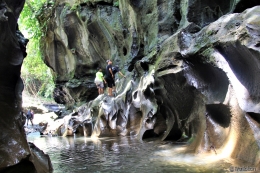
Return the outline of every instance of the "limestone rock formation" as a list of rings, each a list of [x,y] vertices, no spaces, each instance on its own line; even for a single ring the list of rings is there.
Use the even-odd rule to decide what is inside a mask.
[[[0,63],[0,139],[0,172],[27,172],[25,173],[34,172],[50,172],[52,169],[49,157],[45,155],[35,147],[29,146],[26,139],[25,133],[23,128],[25,121],[23,116],[21,107],[22,99],[23,83],[20,77],[20,73],[22,62],[26,55],[25,48],[28,41],[21,33],[18,28],[17,21],[25,1],[21,0],[8,1],[0,0],[0,56],[1,54]]]
[[[125,135],[136,136],[142,139],[154,137],[164,140],[185,141],[189,143],[186,152],[197,153],[211,152],[215,154],[223,154],[259,165],[259,103],[260,99],[259,90],[259,26],[260,9],[258,1],[254,0],[249,2],[244,0],[216,1],[154,0],[106,0],[73,1],[59,0],[44,7],[44,13],[38,17],[43,24],[48,20],[46,33],[42,40],[45,62],[55,72],[57,86],[54,93],[56,101],[70,106],[83,101],[88,102],[75,109],[74,113],[64,118],[64,124],[58,128],[56,133],[62,135],[72,135],[76,133],[87,136],[112,136]],[[116,84],[118,95],[113,98],[103,95],[97,96],[97,91],[93,81],[97,67],[105,68],[107,59],[112,59],[114,63],[120,66],[123,72],[127,75],[127,79],[119,79]]]
[[[56,134],[65,136],[76,134],[95,137],[124,135],[134,136],[140,139],[153,138],[187,143],[185,153],[199,154],[206,153],[218,154],[223,157],[229,157],[246,161],[259,167],[259,149],[260,145],[259,132],[259,103],[260,99],[259,90],[259,47],[260,9],[258,0],[247,1],[243,0],[218,1],[194,0],[156,0],[58,0],[47,2],[38,18],[42,26],[46,27],[41,47],[44,54],[44,61],[54,72],[56,79],[56,87],[54,92],[55,102],[64,104],[70,108],[75,108],[73,113],[64,117],[63,122],[56,130]],[[25,48],[27,41],[19,31],[17,21],[25,1],[6,1],[0,0],[0,41],[1,65],[0,80],[0,126],[1,130],[0,139],[0,171],[10,172],[24,167],[28,168],[27,172],[47,172],[52,170],[49,158],[31,144],[28,146],[23,128],[24,121],[21,110],[23,84],[20,78],[20,70],[23,59],[26,55]],[[110,97],[103,95],[97,96],[97,90],[93,81],[98,66],[105,68],[107,59],[112,59],[114,63],[120,66],[122,71],[127,75],[127,79],[118,79],[116,84],[117,97]],[[81,105],[77,109],[74,105]]]

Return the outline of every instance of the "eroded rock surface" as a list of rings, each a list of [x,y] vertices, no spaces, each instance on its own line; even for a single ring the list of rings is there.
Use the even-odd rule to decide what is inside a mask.
[[[135,136],[142,139],[155,137],[162,140],[171,140],[189,144],[184,152],[195,154],[210,153],[242,160],[249,162],[254,165],[259,166],[259,149],[260,145],[259,132],[259,100],[259,45],[260,11],[259,2],[255,0],[248,2],[244,0],[216,1],[156,0],[104,0],[74,1],[59,0],[50,2],[43,7],[42,14],[37,17],[46,30],[41,42],[45,61],[55,74],[57,84],[54,93],[56,102],[65,104],[70,108],[85,102],[71,114],[63,118],[56,130],[51,132],[63,136],[78,134],[93,137],[126,135]],[[0,66],[0,126],[1,130],[0,139],[0,171],[6,171],[28,166],[29,171],[51,171],[51,166],[49,160],[42,152],[27,143],[23,127],[24,121],[21,111],[21,94],[23,86],[20,76],[20,70],[23,59],[26,55],[25,48],[27,41],[18,30],[17,23],[24,1],[5,2],[0,0],[0,51],[1,55]],[[128,78],[117,80],[117,97],[109,97],[105,95],[97,96],[97,90],[93,81],[97,67],[105,68],[107,59],[112,59],[114,63],[119,65]]]
[[[23,83],[20,77],[20,73],[22,62],[26,55],[25,48],[28,41],[21,33],[18,28],[17,21],[25,1],[21,0],[7,1],[0,0],[0,56],[1,54],[0,63],[0,139],[0,172],[40,172],[51,172],[51,162],[44,163],[39,160],[43,155],[42,152],[36,152],[28,145],[23,127],[25,122],[22,112],[22,99]],[[44,157],[48,158],[48,156],[44,156]]]
[[[74,133],[87,136],[112,136],[125,135],[136,136],[142,139],[156,137],[162,140],[171,140],[190,143],[185,152],[223,154],[259,165],[259,132],[256,127],[259,127],[259,67],[259,26],[260,8],[257,1],[248,2],[243,0],[217,1],[154,0],[96,1],[60,1],[45,6],[46,13],[38,17],[44,22],[48,18],[47,30],[43,39],[43,51],[45,55],[45,62],[57,75],[55,95],[56,102],[73,105],[82,101],[88,102],[78,108],[71,114],[64,118],[64,124],[59,127],[56,133],[60,135],[73,135]],[[128,78],[117,80],[117,96],[113,98],[103,95],[97,97],[97,90],[93,82],[97,67],[105,68],[107,59],[112,59],[114,63],[120,66]]]

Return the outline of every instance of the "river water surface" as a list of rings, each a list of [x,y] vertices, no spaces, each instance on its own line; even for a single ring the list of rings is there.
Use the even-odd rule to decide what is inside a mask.
[[[227,160],[218,160],[211,161],[210,159],[196,156],[178,154],[178,151],[183,150],[184,146],[179,144],[179,146],[170,142],[163,142],[154,140],[146,141],[140,141],[135,138],[126,137],[116,138],[99,138],[95,139],[83,137],[52,137],[48,136],[44,137],[30,135],[27,137],[28,142],[32,142],[39,148],[49,155],[53,165],[54,173],[99,173],[103,172],[107,173],[111,172],[116,173],[135,173],[167,173],[208,172],[210,173],[217,172],[221,173],[226,172],[230,172],[229,168],[233,165]]]

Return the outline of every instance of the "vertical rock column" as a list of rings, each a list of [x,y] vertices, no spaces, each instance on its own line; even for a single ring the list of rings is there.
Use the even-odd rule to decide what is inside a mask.
[[[22,10],[25,2],[24,0],[15,0],[6,2],[2,0],[0,0],[0,172],[28,172],[26,173],[35,172],[51,172],[52,169],[49,157],[32,144],[29,146],[27,142],[25,133],[23,127],[25,122],[25,118],[22,113],[22,93],[24,86],[20,76],[20,72],[23,60],[26,56],[26,45],[28,41],[19,31],[17,21]]]
[[[29,146],[28,146],[23,128],[23,124],[25,120],[22,118],[21,109],[21,105],[22,101],[21,94],[23,89],[23,85],[22,81],[20,77],[20,71],[23,59],[26,55],[25,50],[25,46],[28,41],[25,39],[23,37],[17,29],[17,20],[23,6],[24,1],[13,1],[8,4],[1,0],[0,3],[0,72],[0,139],[0,168],[1,168],[17,164],[21,160],[28,156],[30,153]]]

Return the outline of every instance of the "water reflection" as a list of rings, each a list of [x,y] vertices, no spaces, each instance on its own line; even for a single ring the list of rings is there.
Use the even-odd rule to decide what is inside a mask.
[[[96,138],[94,139],[82,137],[46,137],[28,136],[28,141],[33,143],[50,156],[54,169],[54,173],[66,173],[105,172],[128,172],[151,173],[172,172],[176,173],[193,172],[229,172],[229,168],[231,164],[226,161],[208,162],[204,159],[199,159],[195,161],[193,157],[183,159],[178,155],[178,151],[183,151],[183,146],[178,146],[171,144],[166,144],[159,141],[140,141],[134,138],[127,137],[119,138]],[[200,164],[192,163],[194,162],[198,162]]]

